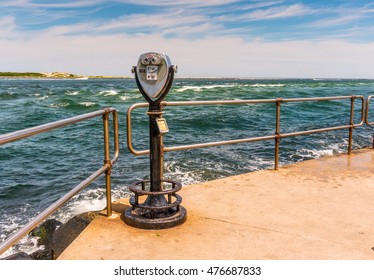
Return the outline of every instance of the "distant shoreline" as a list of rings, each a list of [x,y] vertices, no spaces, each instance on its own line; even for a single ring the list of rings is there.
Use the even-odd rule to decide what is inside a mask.
[[[132,79],[135,77],[129,76],[114,76],[94,75],[90,75],[86,76],[77,74],[73,74],[65,72],[53,72],[49,73],[35,72],[0,72],[0,79],[50,79],[79,79],[83,80],[88,79]],[[270,77],[178,77],[178,76],[174,79],[185,80],[302,80],[325,81],[335,81],[358,80],[374,80],[374,79],[370,78],[304,78]]]

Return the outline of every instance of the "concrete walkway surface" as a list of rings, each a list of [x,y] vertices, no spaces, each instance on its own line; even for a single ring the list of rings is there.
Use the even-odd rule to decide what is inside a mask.
[[[110,218],[100,214],[59,257],[60,260],[98,260],[102,259],[123,260],[137,259],[142,260],[195,260],[234,259],[247,260],[251,259],[270,260],[276,259],[287,260],[355,260],[374,259],[374,149],[363,149],[348,155],[344,154],[307,161],[283,167],[277,171],[271,170],[259,171],[184,187],[179,193],[183,198],[182,205],[187,209],[188,217],[185,223],[174,228],[161,230],[143,230],[130,227],[121,220],[121,214],[128,206],[128,199],[123,199],[113,204],[114,213]]]

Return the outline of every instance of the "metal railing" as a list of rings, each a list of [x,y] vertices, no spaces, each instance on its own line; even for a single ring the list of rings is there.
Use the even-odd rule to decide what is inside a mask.
[[[118,123],[118,113],[116,109],[112,108],[104,109],[54,122],[1,135],[0,136],[0,145],[8,143],[56,129],[101,116],[103,117],[104,151],[104,165],[95,172],[39,214],[22,228],[0,244],[0,254],[4,253],[7,250],[58,209],[65,203],[95,180],[105,172],[106,191],[107,216],[112,216],[111,193],[111,172],[113,164],[118,160],[119,154]],[[109,129],[109,117],[111,113],[113,117],[114,149],[114,154],[112,160],[110,157]]]
[[[279,160],[279,151],[280,139],[290,137],[325,132],[337,130],[348,129],[349,133],[348,153],[351,153],[352,147],[352,133],[354,128],[362,126],[365,121],[365,98],[362,96],[338,96],[334,97],[308,98],[291,98],[285,99],[281,98],[273,99],[249,100],[234,100],[212,101],[191,101],[169,102],[163,102],[161,103],[163,107],[170,106],[195,106],[218,105],[234,105],[255,104],[274,103],[276,106],[276,118],[275,133],[267,136],[255,137],[231,140],[194,144],[170,147],[164,147],[162,151],[166,152],[211,147],[225,145],[260,141],[271,140],[275,140],[275,154],[274,169],[278,170]],[[350,100],[350,117],[349,124],[331,127],[310,130],[287,133],[281,133],[280,129],[281,103],[304,102],[330,101],[334,100]],[[137,150],[133,147],[132,134],[131,113],[137,108],[147,107],[149,103],[137,103],[130,107],[127,112],[127,144],[130,152],[135,155],[145,155],[149,153],[149,150]],[[354,107],[356,98],[357,99],[361,100],[361,115],[360,122],[356,124],[354,122]]]

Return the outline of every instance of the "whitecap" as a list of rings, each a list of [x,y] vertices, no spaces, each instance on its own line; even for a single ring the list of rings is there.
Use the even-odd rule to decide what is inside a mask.
[[[120,96],[119,99],[123,101],[126,101],[132,99],[137,98],[139,97],[135,95],[129,96],[131,95],[122,95],[124,96]]]
[[[249,86],[256,87],[282,87],[286,85],[284,84],[279,83],[277,84],[255,84]]]
[[[86,107],[94,106],[97,104],[93,102],[80,102],[79,104]]]
[[[65,102],[67,103],[50,104],[47,106],[50,108],[63,108],[69,106],[69,103]]]
[[[118,95],[118,92],[115,90],[105,90],[103,91],[102,91],[98,94],[106,96],[111,96]]]
[[[229,88],[239,86],[236,84],[226,84],[224,85],[213,85],[195,86],[184,86],[178,89],[175,89],[176,92],[183,92],[189,90],[195,91],[196,92],[200,92],[207,89],[224,88]]]
[[[67,92],[66,93],[66,94],[72,96],[80,94],[79,93],[79,91],[69,91]]]

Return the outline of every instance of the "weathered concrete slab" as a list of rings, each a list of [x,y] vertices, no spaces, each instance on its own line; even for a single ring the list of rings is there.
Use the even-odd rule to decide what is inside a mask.
[[[374,259],[374,149],[364,149],[349,155],[340,155],[307,161],[281,168],[277,171],[269,170],[250,173],[184,187],[180,193],[183,198],[183,205],[188,211],[187,222],[175,228],[163,230],[142,230],[129,227],[120,218],[122,212],[127,206],[127,200],[118,201],[113,205],[116,211],[112,217],[98,216],[59,257],[59,259],[141,259],[145,260],[180,259],[194,260],[203,259],[259,259],[263,260],[276,259],[292,260],[329,259],[353,260]]]

